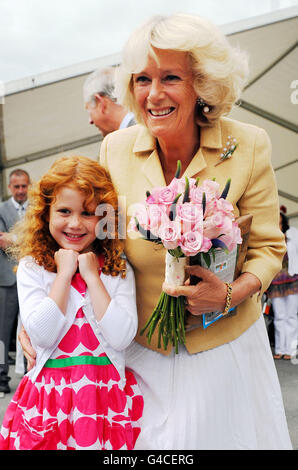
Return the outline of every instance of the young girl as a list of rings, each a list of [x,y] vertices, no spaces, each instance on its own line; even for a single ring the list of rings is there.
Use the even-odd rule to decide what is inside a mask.
[[[137,328],[137,317],[133,268],[121,257],[122,249],[117,233],[118,218],[116,193],[107,172],[96,162],[85,157],[65,157],[56,161],[31,191],[30,204],[24,223],[17,228],[17,245],[15,249],[18,260],[17,280],[21,319],[37,353],[35,366],[22,379],[6,412],[0,436],[0,449],[40,450],[95,449],[132,449],[140,431],[138,421],[142,415],[143,400],[132,372],[125,370],[124,351],[134,338]],[[107,206],[108,232],[99,234],[100,220],[96,208]]]

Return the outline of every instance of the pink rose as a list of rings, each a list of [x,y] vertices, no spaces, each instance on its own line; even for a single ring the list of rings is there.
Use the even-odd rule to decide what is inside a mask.
[[[215,210],[224,213],[232,218],[234,218],[233,211],[234,209],[232,204],[228,201],[225,199],[221,198],[215,201]]]
[[[168,186],[164,188],[161,188],[158,195],[157,202],[159,204],[168,205],[172,204],[176,196],[176,192],[173,190]]]
[[[236,222],[232,223],[232,228],[230,232],[228,232],[219,239],[226,245],[228,250],[232,251],[236,248],[237,244],[241,244],[242,242],[241,231]]]
[[[200,204],[202,203],[203,191],[201,187],[197,187],[195,186],[191,188],[190,193],[190,200],[195,204]]]
[[[220,196],[220,185],[216,182],[212,180],[204,180],[201,186],[202,189],[206,194],[207,199],[212,200],[218,199]]]
[[[206,237],[209,239],[213,239],[218,237],[222,232],[221,228],[217,226],[212,216],[207,218],[206,218],[203,223],[203,231],[204,237]]]
[[[136,225],[135,219],[136,217],[139,223],[144,229],[148,229],[149,227],[149,220],[147,210],[145,205],[141,203],[136,203],[138,204],[134,204],[134,214],[130,221],[128,225],[128,231],[134,231],[138,232]]]
[[[168,218],[165,212],[164,207],[157,204],[150,204],[147,206],[148,222],[149,228],[152,232],[153,233],[157,235],[158,230],[163,220],[168,220]]]
[[[180,228],[180,224],[175,222],[169,221],[167,222],[169,223],[165,223],[160,226],[158,233],[159,238],[161,238],[163,244],[166,249],[173,249],[178,248],[181,235]]]
[[[219,193],[219,184],[214,181],[210,180],[205,180],[201,186],[196,187],[196,186],[192,187],[190,194],[190,199],[193,203],[198,204],[202,204],[203,197],[203,193],[205,193],[205,210],[204,217],[208,217],[214,213],[215,203],[220,194]]]
[[[194,232],[188,232],[183,234],[180,241],[179,246],[180,246],[182,251],[185,255],[186,256],[193,256],[197,254],[200,251],[203,239],[203,238],[200,232],[196,231]]]
[[[146,202],[148,204],[156,204],[158,203],[159,195],[162,189],[165,189],[162,187],[157,187],[153,189],[150,195],[150,196],[147,197]]]
[[[231,231],[232,229],[232,222],[231,218],[225,215],[225,213],[221,212],[217,212],[211,217],[212,221],[217,228],[221,230],[221,234],[225,234]]]
[[[207,252],[211,249],[212,245],[211,240],[209,238],[205,237],[203,237],[203,240],[201,245],[200,252]]]
[[[203,216],[202,209],[200,206],[190,203],[186,203],[177,205],[176,220],[181,223],[181,229],[182,233],[188,232],[193,230],[194,228],[198,231],[202,232],[203,226]]]
[[[185,190],[185,179],[183,178],[178,178],[180,179],[174,178],[173,179],[169,185],[168,186],[169,189],[175,193],[175,198],[179,193],[183,194]]]
[[[186,181],[184,177],[178,179],[176,178],[175,177],[167,187],[176,193],[176,195],[181,193],[183,197],[185,191],[185,187]],[[188,178],[189,184],[189,188],[190,192],[193,188],[197,187],[195,186],[196,180],[193,178]]]

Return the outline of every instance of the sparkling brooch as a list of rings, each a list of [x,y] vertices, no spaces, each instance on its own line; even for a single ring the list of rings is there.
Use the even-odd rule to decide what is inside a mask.
[[[216,166],[223,162],[224,161],[230,158],[236,149],[238,145],[236,139],[231,136],[228,136],[228,139],[222,153],[221,152],[220,159],[215,165]]]

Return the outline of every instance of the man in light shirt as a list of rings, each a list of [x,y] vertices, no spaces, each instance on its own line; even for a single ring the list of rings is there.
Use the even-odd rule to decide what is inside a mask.
[[[135,122],[133,113],[127,111],[124,107],[117,103],[117,100],[115,94],[115,77],[116,67],[106,67],[108,68],[99,69],[90,74],[85,81],[83,87],[83,91],[85,107],[89,114],[89,123],[94,125],[100,130],[104,137],[111,132],[134,125]]]
[[[10,342],[13,330],[18,314],[19,309],[15,274],[13,270],[13,263],[9,258],[5,250],[13,243],[12,238],[9,231],[18,220],[23,217],[28,203],[27,198],[30,181],[29,175],[25,170],[19,169],[15,169],[10,173],[8,187],[12,196],[7,200],[0,203],[0,340],[4,346],[1,351],[4,351],[4,357],[0,357],[0,392],[6,393],[10,392],[8,372],[9,368],[8,357]]]

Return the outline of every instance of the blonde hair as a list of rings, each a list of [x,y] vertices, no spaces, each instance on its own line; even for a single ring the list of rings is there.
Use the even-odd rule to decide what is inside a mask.
[[[208,114],[198,107],[197,121],[198,125],[212,125],[221,115],[228,114],[235,103],[239,98],[248,76],[248,64],[247,55],[229,44],[226,38],[217,27],[202,17],[186,14],[176,14],[168,17],[154,17],[131,34],[124,49],[122,63],[117,75],[116,93],[120,102],[134,113],[138,121],[142,122],[140,112],[134,98],[133,90],[132,75],[141,72],[145,67],[149,56],[157,59],[153,48],[188,52],[194,79],[193,85],[196,92],[210,107]]]
[[[103,240],[95,239],[93,246],[95,254],[103,254],[105,258],[102,270],[105,274],[125,276],[125,261],[122,257],[123,247],[118,235],[118,198],[110,177],[106,170],[94,160],[81,156],[63,157],[55,161],[49,171],[36,183],[31,186],[29,193],[29,205],[23,220],[16,224],[13,231],[16,241],[9,252],[17,261],[26,256],[32,256],[36,262],[50,272],[56,272],[54,254],[60,247],[52,236],[49,230],[49,219],[50,207],[54,202],[58,191],[63,187],[69,187],[78,190],[84,194],[86,209],[94,210],[94,204],[109,204],[113,209],[114,224],[106,225],[114,227],[114,232],[109,234]]]

